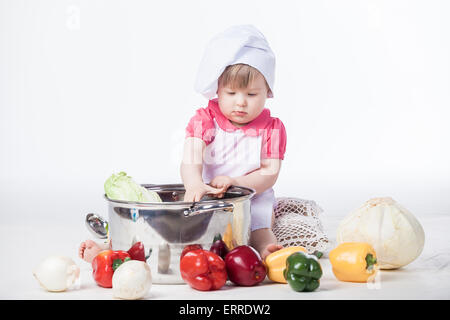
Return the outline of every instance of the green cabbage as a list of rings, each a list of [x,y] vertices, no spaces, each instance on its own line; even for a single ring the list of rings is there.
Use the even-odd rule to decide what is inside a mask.
[[[140,202],[162,202],[161,198],[159,197],[158,193],[149,190],[133,181],[133,179],[124,172],[120,172],[117,174],[112,174],[106,181],[104,185],[104,189],[106,194],[109,199],[114,200],[118,200]]]

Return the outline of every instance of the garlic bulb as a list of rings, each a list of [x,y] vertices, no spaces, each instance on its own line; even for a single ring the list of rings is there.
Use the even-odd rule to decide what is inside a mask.
[[[123,263],[116,269],[113,275],[112,281],[113,295],[118,298],[125,299],[139,299],[145,296],[146,293],[150,290],[152,282],[151,270],[147,263],[139,260],[131,260]]]
[[[400,205],[390,197],[374,198],[367,201],[364,205],[350,213],[340,224],[337,231],[337,242],[367,242],[373,246],[377,255],[379,267],[382,269],[394,269],[407,265],[417,258],[423,250],[425,237],[423,228],[417,219],[407,210]]]
[[[74,284],[78,278],[80,273],[79,267],[75,264],[73,260],[64,256],[48,256],[34,269],[33,274],[41,286],[48,291],[57,292],[64,291]]]

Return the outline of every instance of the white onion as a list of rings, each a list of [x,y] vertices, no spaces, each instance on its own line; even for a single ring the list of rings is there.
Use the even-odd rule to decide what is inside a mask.
[[[337,231],[337,242],[366,242],[371,244],[375,249],[379,266],[382,269],[394,269],[407,265],[417,258],[423,250],[425,238],[424,231],[418,220],[406,209],[389,197],[382,198],[374,198],[367,201],[364,205],[350,213],[340,224]]]
[[[43,288],[48,291],[57,292],[64,291],[74,284],[78,278],[80,273],[79,267],[75,264],[73,260],[64,256],[48,256],[34,269],[33,274]]]
[[[123,263],[116,269],[113,275],[112,281],[113,295],[118,298],[132,300],[144,297],[151,287],[152,281],[151,270],[147,263],[139,260],[131,260]]]

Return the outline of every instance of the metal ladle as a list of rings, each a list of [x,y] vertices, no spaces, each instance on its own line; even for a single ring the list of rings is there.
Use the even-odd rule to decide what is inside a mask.
[[[108,222],[102,217],[93,213],[88,213],[86,216],[85,222],[88,229],[95,237],[102,239],[106,239],[108,235]]]

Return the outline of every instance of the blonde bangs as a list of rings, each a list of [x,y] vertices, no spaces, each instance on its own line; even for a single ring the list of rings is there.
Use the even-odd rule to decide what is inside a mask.
[[[231,65],[227,67],[219,78],[219,85],[224,86],[228,86],[231,88],[237,88],[241,89],[246,88],[252,83],[256,76],[261,73],[257,69],[245,64],[234,64],[236,65]]]

